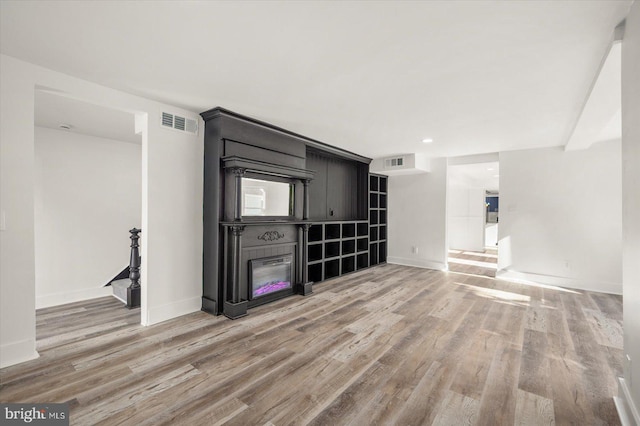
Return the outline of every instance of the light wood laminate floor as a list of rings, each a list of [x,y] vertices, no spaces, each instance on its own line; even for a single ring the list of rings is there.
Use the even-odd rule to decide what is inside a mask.
[[[517,425],[619,425],[612,397],[617,393],[615,377],[622,374],[622,309],[620,296],[514,284],[485,277],[391,265],[383,265],[316,285],[312,297],[295,296],[250,310],[249,316],[233,321],[199,312],[149,327],[138,326],[139,311],[126,311],[115,299],[107,298],[37,311],[38,359],[0,370],[0,400],[4,402],[70,402],[72,424],[187,425],[287,425],[291,424],[332,425]]]
[[[449,271],[485,276],[492,278],[496,276],[497,264],[497,248],[485,248],[484,252],[478,252],[458,250],[449,250],[448,255],[448,265]]]

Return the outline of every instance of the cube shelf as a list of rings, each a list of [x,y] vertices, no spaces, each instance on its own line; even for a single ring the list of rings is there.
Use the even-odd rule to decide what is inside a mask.
[[[376,175],[370,175],[370,192],[377,192],[379,187],[379,179],[380,177]]]
[[[378,202],[379,200],[379,194],[375,193],[371,193],[370,196],[370,208],[378,208],[379,204]]]
[[[342,255],[355,253],[355,249],[356,245],[355,244],[355,240],[346,240],[342,241]]]
[[[355,256],[348,256],[350,257],[346,257],[342,258],[342,269],[341,274],[343,274],[355,271]]]
[[[315,244],[311,245],[311,243],[308,247],[308,261],[311,262],[317,261],[323,259],[322,244]]]
[[[365,268],[367,268],[369,265],[368,253],[364,253],[357,255],[357,269],[359,270]]]
[[[369,190],[369,228],[369,267],[377,264],[386,262],[387,254],[387,196],[388,178],[385,176],[371,174],[369,180],[370,187]]]
[[[325,224],[325,235],[324,240],[339,239],[340,237],[340,224]]]
[[[357,250],[358,252],[367,251],[368,249],[368,238],[364,237],[366,238],[359,238],[357,241]]]
[[[321,224],[316,224],[318,225],[312,225],[309,230],[309,234],[308,236],[309,242],[318,242],[323,240],[323,228]]]
[[[370,241],[377,241],[378,239],[378,227],[376,226],[372,226],[370,229]]]
[[[336,241],[337,242],[328,242],[324,244],[325,258],[331,258],[340,256],[340,242]]]
[[[345,223],[343,224],[342,225],[342,238],[350,238],[355,237],[356,229],[355,223]]]
[[[368,259],[369,223],[365,220],[349,221],[314,223],[309,229],[307,250],[308,260],[308,279],[313,282],[317,282],[325,280],[358,270],[368,266]]]
[[[328,261],[324,263],[324,280],[335,277],[340,275],[340,262],[339,258],[334,260]]]
[[[323,264],[321,263],[316,263],[318,264],[309,265],[308,268],[308,277],[309,281],[314,282],[318,282],[323,281]]]
[[[372,243],[371,245],[370,243],[369,254],[369,260],[370,266],[372,266],[378,264],[378,244],[376,243]]]

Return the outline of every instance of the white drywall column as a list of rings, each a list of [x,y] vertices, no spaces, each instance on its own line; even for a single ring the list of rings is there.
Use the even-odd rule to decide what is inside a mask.
[[[432,171],[429,173],[410,175],[390,176],[388,184],[389,188],[388,201],[388,230],[389,240],[388,263],[400,264],[441,270],[446,269],[447,255],[446,230],[447,224],[447,162],[445,158],[431,160]],[[418,252],[412,252],[412,247],[416,247]]]
[[[34,126],[33,122],[34,100],[34,85],[28,75],[22,73],[17,64],[2,57],[0,77],[0,210],[5,222],[0,234],[0,368],[38,357],[35,347],[35,268],[34,245],[34,199],[33,195],[34,177]]]
[[[65,95],[98,105],[138,114],[148,114],[148,129],[143,134],[143,193],[142,198],[143,232],[142,299],[147,305],[142,312],[142,323],[151,324],[199,310],[201,305],[202,285],[202,211],[203,177],[203,131],[193,135],[163,128],[160,124],[161,112],[165,111],[197,120],[202,130],[203,121],[192,112],[114,90],[0,54],[0,76],[1,166],[0,203],[6,217],[7,230],[0,233],[0,362],[5,366],[38,356],[35,352],[34,205],[34,87],[49,88]]]
[[[623,251],[623,304],[624,349],[633,361],[624,363],[624,373],[625,381],[630,397],[627,402],[635,406],[636,412],[640,409],[640,76],[640,2],[635,1],[627,18],[625,32],[622,44],[622,201]]]
[[[526,279],[546,284],[619,294],[622,290],[622,229],[620,221],[622,196],[620,171],[621,155],[620,142],[605,142],[596,144],[586,150],[564,151],[561,147],[505,152],[500,154],[500,215],[498,276],[510,279]]]

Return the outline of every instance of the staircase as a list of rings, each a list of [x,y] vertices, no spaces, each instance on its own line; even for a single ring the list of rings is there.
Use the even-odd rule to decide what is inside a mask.
[[[127,290],[131,283],[130,279],[119,279],[121,280],[116,280],[111,283],[112,288],[113,292],[113,296],[125,304],[127,304]]]
[[[140,229],[133,228],[129,231],[131,242],[130,264],[119,274],[111,281],[106,285],[111,285],[113,290],[113,296],[124,303],[128,309],[139,308],[141,303],[140,288],[140,272],[141,258],[139,254],[139,238]],[[127,276],[129,278],[123,278]]]

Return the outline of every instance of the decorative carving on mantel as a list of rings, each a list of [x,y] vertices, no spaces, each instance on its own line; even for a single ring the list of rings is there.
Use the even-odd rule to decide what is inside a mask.
[[[257,237],[259,240],[268,241],[275,241],[285,237],[285,234],[277,231],[266,231],[261,235]]]
[[[300,226],[304,232],[308,232],[308,231],[312,225],[311,223],[304,223],[300,225]]]
[[[231,228],[233,235],[237,237],[241,236],[245,228],[245,226],[243,225],[232,225]]]
[[[235,167],[231,169],[233,174],[241,177],[245,175],[246,171],[246,169],[245,168]]]

